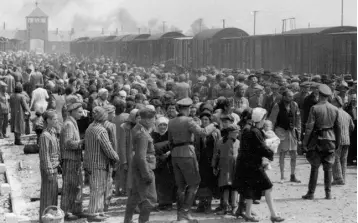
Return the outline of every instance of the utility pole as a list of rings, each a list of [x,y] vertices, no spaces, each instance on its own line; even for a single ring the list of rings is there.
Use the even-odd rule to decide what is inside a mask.
[[[225,28],[225,19],[221,20],[223,21],[223,28]]]
[[[258,11],[253,11],[254,19],[254,36],[256,33],[256,15]]]
[[[282,32],[283,34],[286,30],[286,19],[282,19]]]
[[[163,21],[163,33],[165,33],[165,23],[167,22]]]
[[[344,0],[341,0],[341,26],[343,26],[343,21],[344,7]]]

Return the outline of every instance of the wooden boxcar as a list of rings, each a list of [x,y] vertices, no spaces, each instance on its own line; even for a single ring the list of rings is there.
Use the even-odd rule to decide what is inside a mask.
[[[234,37],[238,37],[249,36],[246,32],[240,29],[236,28],[221,28],[219,29],[211,29],[205,30],[201,32],[194,36],[192,43],[192,47],[193,67],[196,68],[206,67],[207,66],[212,65],[220,68],[225,56],[220,48],[220,40],[223,38]]]
[[[180,38],[175,38],[173,39],[174,49],[174,63],[183,67],[192,67],[192,45],[193,37],[178,37]]]

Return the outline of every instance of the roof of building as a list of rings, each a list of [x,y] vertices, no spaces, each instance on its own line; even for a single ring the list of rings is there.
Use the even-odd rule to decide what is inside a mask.
[[[250,35],[246,32],[240,29],[236,28],[218,28],[216,29],[210,29],[204,30],[194,36],[195,41],[196,40],[200,40],[211,39],[213,38],[218,39],[232,37],[237,37],[248,36]]]
[[[291,30],[283,33],[285,35],[290,35],[309,34],[327,34],[344,32],[357,31],[357,27],[351,26],[338,26],[334,27],[321,27],[307,28],[303,28]]]
[[[38,7],[37,7],[26,17],[49,17]]]

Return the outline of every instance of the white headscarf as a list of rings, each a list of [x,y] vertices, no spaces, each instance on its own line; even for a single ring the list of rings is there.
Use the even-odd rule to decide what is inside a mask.
[[[263,118],[267,112],[265,109],[258,107],[256,108],[254,108],[252,112],[252,121],[255,122],[260,122]]]
[[[163,133],[161,133],[158,131],[158,127],[160,124],[164,124],[168,125],[169,121],[169,119],[163,116],[159,117],[156,121],[156,129],[155,131],[160,134],[166,134],[164,133],[168,130],[166,129],[167,130]]]

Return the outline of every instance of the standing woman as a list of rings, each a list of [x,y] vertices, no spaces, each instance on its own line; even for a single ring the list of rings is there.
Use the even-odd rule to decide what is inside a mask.
[[[30,110],[28,104],[26,103],[26,99],[22,92],[23,91],[21,83],[17,83],[15,87],[15,92],[11,95],[10,99],[11,117],[11,131],[14,132],[15,137],[15,141],[14,144],[17,145],[23,145],[21,142],[21,134],[25,134],[25,115],[29,115],[30,114]]]
[[[40,213],[39,211],[40,222],[42,222],[41,215],[42,217],[43,212],[47,207],[52,205],[57,206],[58,200],[58,181],[57,176],[60,163],[60,150],[58,141],[56,135],[56,129],[58,122],[57,114],[55,110],[47,110],[43,115],[44,121],[46,127],[40,137],[39,142],[40,169],[41,175],[41,181],[40,204]]]
[[[277,215],[274,207],[272,195],[272,184],[265,171],[262,164],[262,158],[265,157],[273,161],[273,152],[266,146],[264,134],[261,129],[263,126],[267,113],[265,109],[261,108],[255,108],[252,112],[252,119],[253,123],[251,127],[244,128],[242,134],[240,152],[237,161],[238,163],[236,171],[235,182],[237,188],[241,196],[245,199],[246,207],[246,211],[243,216],[246,221],[255,222],[260,222],[257,218],[253,217],[251,211],[253,200],[260,200],[263,191],[265,192],[265,196],[271,215],[271,222],[281,222],[285,220]]]
[[[169,120],[165,117],[159,117],[156,122],[156,130],[151,133],[153,140],[154,147],[157,160],[157,163],[155,171],[156,188],[158,200],[158,210],[172,210],[172,205],[175,201],[176,192],[175,185],[175,181],[173,171],[173,167],[171,161],[170,150],[168,138],[168,132],[167,132]]]
[[[217,181],[216,177],[213,172],[212,163],[213,156],[215,152],[215,146],[217,142],[220,138],[220,130],[217,129],[208,136],[203,136],[195,135],[195,144],[197,158],[199,166],[199,171],[201,179],[200,185],[196,195],[199,200],[199,204],[196,211],[198,212],[211,213],[211,204],[214,193],[215,194],[217,187]],[[205,111],[200,114],[201,123],[203,128],[207,127],[211,123],[212,117],[211,113],[209,111]]]

